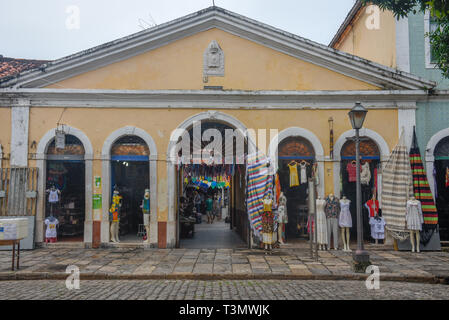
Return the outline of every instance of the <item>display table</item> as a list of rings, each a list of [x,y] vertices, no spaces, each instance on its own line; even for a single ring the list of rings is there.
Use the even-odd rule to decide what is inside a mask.
[[[10,270],[14,271],[14,264],[16,253],[15,247],[17,243],[18,248],[17,249],[17,269],[19,269],[20,253],[20,240],[22,239],[17,239],[15,240],[0,240],[0,245],[12,245],[12,269]]]

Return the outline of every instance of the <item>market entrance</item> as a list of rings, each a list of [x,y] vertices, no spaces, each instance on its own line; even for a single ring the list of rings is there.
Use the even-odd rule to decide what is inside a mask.
[[[316,171],[315,151],[311,143],[305,138],[298,136],[292,136],[285,139],[279,144],[278,151],[278,161],[279,165],[278,172],[281,189],[287,199],[287,208],[288,222],[285,226],[285,237],[287,242],[297,238],[308,238],[307,226],[308,220],[308,178],[312,176],[314,171]]]
[[[445,137],[439,142],[435,148],[434,155],[435,160],[434,163],[434,177],[436,184],[435,193],[436,205],[438,212],[438,221],[440,233],[440,239],[443,241],[449,241],[449,137]]]
[[[141,206],[145,190],[149,188],[149,148],[142,138],[135,136],[124,136],[116,141],[111,148],[111,199],[114,190],[117,190],[122,198],[122,206],[120,211],[119,232],[119,238],[121,242],[141,242],[145,235],[145,229],[143,225],[143,216]]]
[[[80,140],[72,135],[65,135],[65,148],[56,148],[54,139],[47,148],[46,175],[46,189],[45,222],[47,230],[46,235],[46,239],[51,242],[58,241],[69,241],[82,242],[84,234],[85,206],[85,167],[84,158],[85,150]],[[55,227],[56,232],[48,230]],[[55,218],[57,222],[55,225],[54,221]],[[55,236],[50,236],[52,232]]]
[[[361,165],[363,174],[361,174],[362,208],[363,230],[364,240],[368,241],[372,240],[371,235],[369,221],[370,216],[368,210],[365,205],[370,200],[376,201],[378,193],[380,165],[381,166],[379,149],[376,143],[371,139],[363,136],[360,145]],[[355,141],[348,140],[343,146],[341,150],[341,170],[340,174],[342,186],[341,198],[344,196],[351,201],[350,205],[350,209],[352,221],[351,238],[355,238],[357,234],[356,196],[356,181],[355,176],[356,172]]]
[[[178,199],[177,204],[177,247],[188,248],[225,248],[246,247],[249,226],[245,203],[246,175],[245,163],[236,164],[237,137],[233,138],[232,142],[228,147],[228,152],[233,150],[233,164],[225,164],[225,157],[226,151],[225,140],[226,130],[235,130],[231,127],[223,123],[208,121],[202,121],[201,130],[195,131],[196,135],[202,134],[194,139],[194,131],[192,127],[188,132],[190,137],[191,154],[195,157],[193,145],[195,140],[200,142],[201,163],[196,164],[184,162],[176,166],[177,186]],[[202,142],[203,133],[210,129],[215,129],[223,138],[219,141],[214,141],[215,137]],[[221,162],[217,162],[213,152],[221,153]],[[182,158],[182,150],[178,151],[178,156]],[[246,144],[243,150],[246,155]]]

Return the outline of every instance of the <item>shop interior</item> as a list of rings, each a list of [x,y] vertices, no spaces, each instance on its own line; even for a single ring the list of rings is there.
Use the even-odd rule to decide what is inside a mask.
[[[145,229],[143,226],[143,215],[141,207],[145,189],[149,188],[149,150],[145,142],[140,138],[136,136],[125,136],[116,141],[111,150],[111,199],[114,190],[118,190],[122,198],[122,206],[120,210],[119,235],[120,242],[140,242],[145,236]]]
[[[202,164],[181,164],[176,166],[177,172],[177,192],[178,196],[177,207],[178,214],[177,235],[177,247],[186,248],[225,248],[246,247],[249,226],[246,212],[245,195],[246,183],[245,176],[246,172],[244,164],[234,164],[212,163],[213,153],[216,149],[209,147],[215,141],[201,141],[201,154],[210,154],[212,159],[203,159]],[[202,122],[201,127],[201,135],[208,129],[217,129],[225,138],[225,129],[233,129],[225,124],[214,122]],[[212,201],[212,211],[213,219],[211,224],[206,213],[206,201],[209,196]],[[193,154],[193,127],[190,131],[191,150]],[[220,149],[224,156],[225,147],[224,142]],[[234,140],[234,156],[236,149]],[[182,156],[181,149],[178,155]],[[200,136],[198,142],[202,140]]]
[[[363,166],[366,162],[369,166],[370,176],[368,183],[362,181],[361,185],[362,201],[363,236],[365,241],[374,241],[371,236],[369,221],[369,214],[368,210],[364,205],[366,202],[374,197],[377,199],[378,173],[380,166],[380,155],[379,150],[375,142],[365,137],[365,140],[360,142],[361,166]],[[355,167],[355,143],[352,141],[347,141],[344,145],[341,152],[341,181],[342,185],[341,197],[345,196],[351,201],[350,210],[353,223],[353,227],[351,229],[351,238],[356,240],[357,232],[356,187],[356,183],[353,178],[351,180],[349,172],[351,170],[350,166]]]
[[[85,205],[85,176],[84,149],[79,139],[71,135],[65,135],[65,149],[56,149],[54,140],[49,146],[47,153],[46,176],[46,217],[53,216],[58,220],[57,233],[57,241],[65,241],[82,242],[84,233]],[[55,203],[49,203],[49,194],[53,187],[59,191],[58,201]]]
[[[436,205],[438,212],[438,220],[440,236],[441,241],[449,241],[449,137],[446,137],[439,142],[436,147],[434,153],[435,160],[434,163],[434,177],[436,184],[436,190],[435,195],[436,201]]]
[[[309,141],[301,137],[289,137],[281,142],[278,148],[278,169],[279,181],[281,186],[281,190],[287,198],[287,206],[288,222],[285,227],[285,238],[288,243],[295,239],[308,239],[308,232],[307,228],[308,218],[308,178],[312,176],[312,172],[315,162],[315,157],[314,150]],[[298,175],[299,185],[291,185],[291,180],[290,178],[291,170],[296,171]],[[300,173],[303,168],[303,174]]]

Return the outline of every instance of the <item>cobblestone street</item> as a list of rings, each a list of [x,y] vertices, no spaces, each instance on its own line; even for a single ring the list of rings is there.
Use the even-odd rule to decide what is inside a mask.
[[[381,282],[379,290],[367,290],[363,281],[330,281],[296,280],[292,281],[278,280],[249,280],[209,281],[175,280],[110,281],[106,280],[102,281],[92,280],[80,281],[80,290],[68,290],[65,285],[65,281],[60,281],[38,280],[40,281],[0,281],[0,300],[12,299],[53,300],[66,299],[141,300],[147,299],[152,300],[217,300],[251,300],[255,299],[268,300],[320,300],[335,299],[339,300],[352,299],[377,299],[402,300],[415,299],[419,300],[436,299],[449,300],[449,287],[445,285],[437,285],[391,282]]]

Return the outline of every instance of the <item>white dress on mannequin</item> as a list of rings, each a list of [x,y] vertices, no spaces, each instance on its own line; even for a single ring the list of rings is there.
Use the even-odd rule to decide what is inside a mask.
[[[351,228],[352,226],[352,219],[351,214],[349,209],[351,200],[340,200],[340,204],[341,208],[339,219],[339,226],[342,227],[346,227]]]
[[[317,243],[320,245],[327,245],[328,241],[327,222],[326,216],[324,211],[325,201],[326,200],[318,199],[316,201],[317,227]]]

